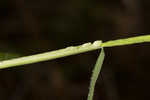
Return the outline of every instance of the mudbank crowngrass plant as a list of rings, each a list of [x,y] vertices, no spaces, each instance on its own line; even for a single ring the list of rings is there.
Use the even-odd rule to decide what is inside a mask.
[[[88,100],[93,100],[93,96],[94,92],[95,84],[101,69],[102,64],[104,59],[104,50],[103,48],[109,47],[120,46],[133,44],[146,42],[150,42],[150,35],[142,35],[144,36],[139,36],[123,39],[113,40],[102,43],[102,41],[101,40],[93,42],[94,43],[87,43],[77,46],[72,46],[62,49],[48,52],[34,55],[22,57],[8,60],[0,61],[0,69],[2,69],[12,67],[28,64],[35,63],[43,61],[51,60],[67,56],[73,55],[90,51],[94,50],[101,49],[101,52],[97,60],[95,67],[94,67],[92,75],[89,89]]]

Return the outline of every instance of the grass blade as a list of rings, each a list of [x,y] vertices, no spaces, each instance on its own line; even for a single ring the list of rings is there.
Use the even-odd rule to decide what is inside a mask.
[[[88,96],[87,100],[93,100],[94,90],[97,78],[98,78],[100,72],[104,59],[105,56],[104,49],[102,48],[99,56],[97,60],[93,70],[91,79],[90,84]]]

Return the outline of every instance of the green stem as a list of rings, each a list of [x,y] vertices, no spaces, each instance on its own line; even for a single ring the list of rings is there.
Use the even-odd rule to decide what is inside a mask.
[[[133,44],[146,42],[150,42],[150,35],[141,35],[143,36],[138,36],[129,38],[123,39],[114,40],[105,42],[102,44],[102,47],[110,47],[117,46],[128,45]]]
[[[3,61],[0,62],[0,69],[11,67],[23,65],[28,64],[44,61],[51,60],[58,58],[59,58],[63,57],[77,54],[86,52],[91,51],[102,48],[103,47],[109,47],[125,45],[133,44],[138,43],[146,42],[150,42],[150,35],[143,35],[145,36],[140,36],[124,39],[114,40],[102,43],[100,42],[102,41],[96,41],[92,44],[90,43],[86,43],[82,45],[76,46],[67,47],[67,48],[54,51],[38,54],[24,57],[17,58]]]
[[[101,45],[101,41],[96,41],[92,44],[93,43],[87,43],[77,46],[72,46],[62,49],[48,52],[34,55],[22,57],[8,60],[1,61],[0,64],[0,69],[11,67],[23,65],[28,64],[39,62],[43,61],[52,60],[58,58],[64,57],[66,56],[73,55],[81,53],[90,51],[94,50],[99,49],[101,48],[100,43]]]

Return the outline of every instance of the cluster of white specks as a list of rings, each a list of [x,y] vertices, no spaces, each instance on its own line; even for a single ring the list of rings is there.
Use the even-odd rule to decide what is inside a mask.
[[[100,40],[96,41],[93,43],[93,46],[99,47],[102,43],[102,41]]]
[[[96,41],[92,43],[91,42],[85,43],[79,46],[71,46],[66,48],[65,50],[69,51],[68,50],[70,51],[71,50],[76,50],[85,48],[94,47],[95,48],[96,47],[100,47],[102,43],[102,42],[103,41],[99,40],[97,41]]]
[[[89,42],[87,43],[86,43],[80,46],[83,47],[87,47],[93,45]]]

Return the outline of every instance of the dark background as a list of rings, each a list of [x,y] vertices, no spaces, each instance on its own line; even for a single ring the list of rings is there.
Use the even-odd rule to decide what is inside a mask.
[[[28,55],[35,54],[58,49],[73,45],[78,45],[87,42],[91,42],[97,40],[101,40],[105,41],[115,39],[123,38],[140,35],[149,34],[150,30],[150,0],[0,0],[0,50],[1,60],[3,60]],[[0,99],[3,100],[86,100],[87,96],[91,73],[99,52],[97,51],[93,51],[87,53],[71,56],[50,61],[42,62],[13,68],[3,69],[0,70]],[[146,100],[150,99],[149,90],[150,92],[150,67],[149,65],[150,47],[149,43],[143,43],[134,45],[109,48],[105,48],[106,56],[101,75],[97,82],[94,98],[94,100]]]

